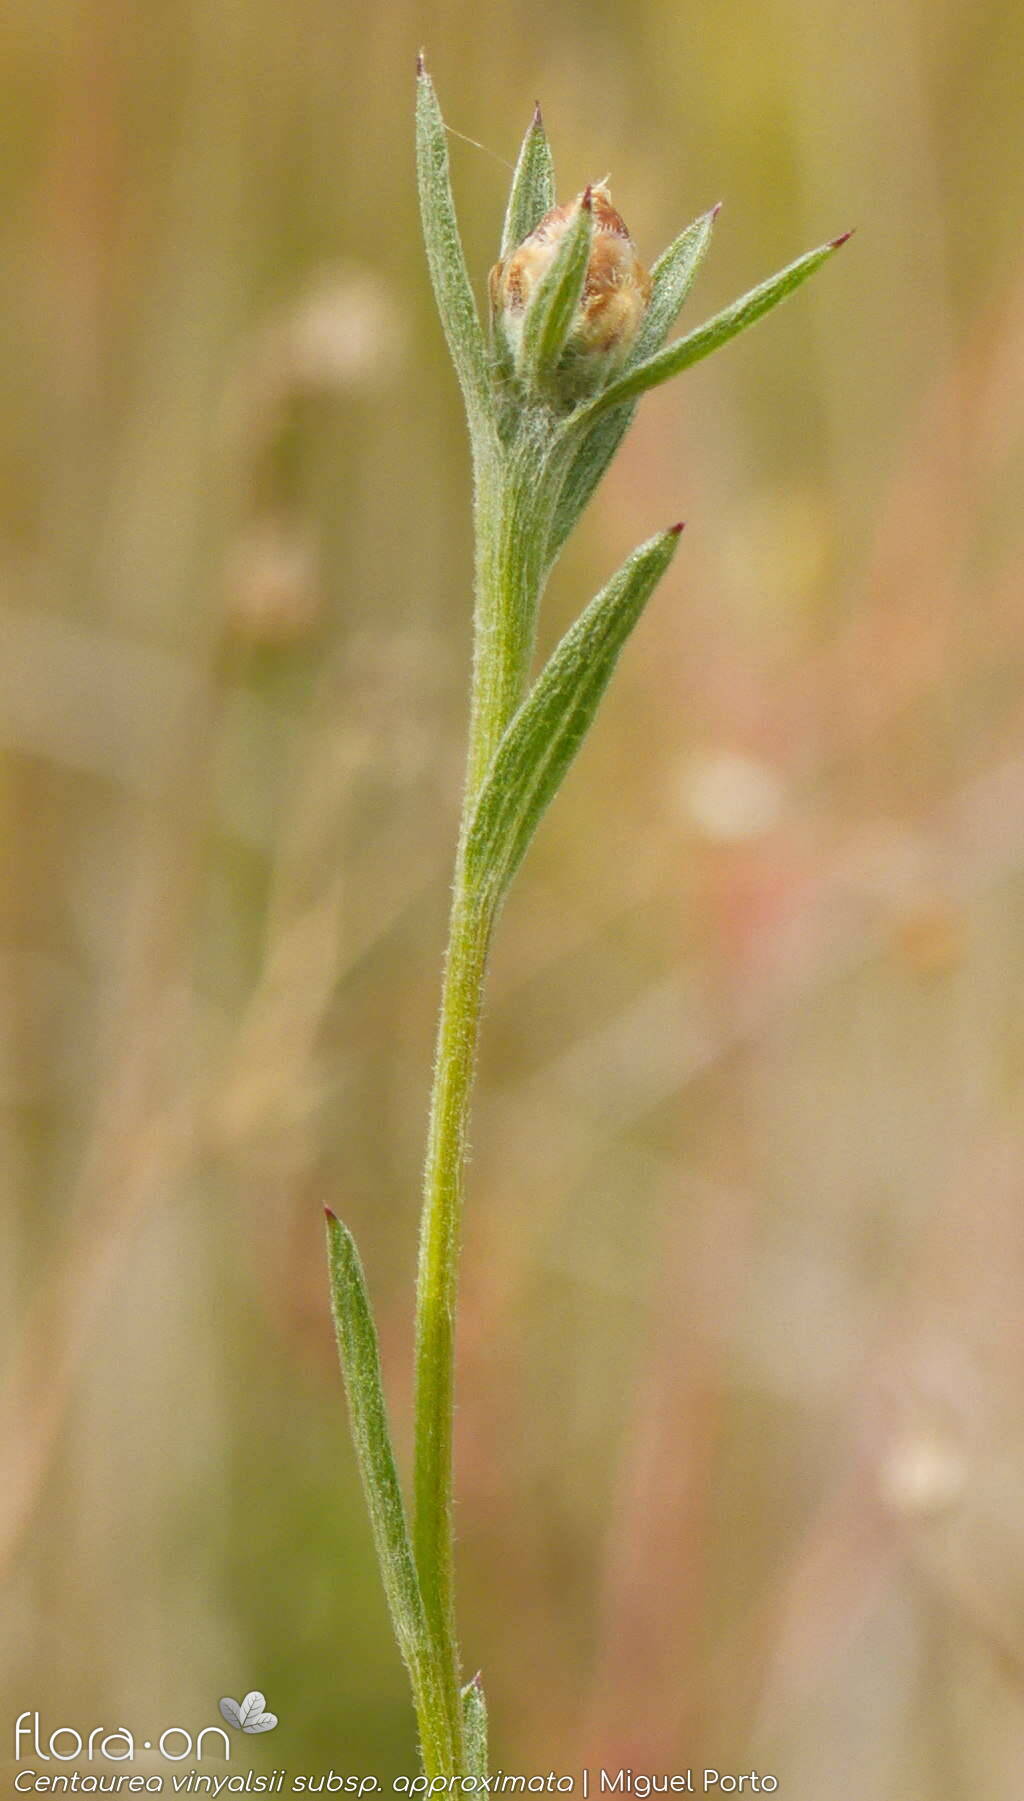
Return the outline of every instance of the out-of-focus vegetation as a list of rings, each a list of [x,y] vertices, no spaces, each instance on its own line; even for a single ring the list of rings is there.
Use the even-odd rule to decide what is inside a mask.
[[[855,244],[799,301],[671,391],[652,397],[548,597],[549,638],[635,542],[683,514],[688,536],[502,923],[490,991],[466,1243],[458,1448],[463,1639],[488,1681],[496,1760],[507,1768],[774,1769],[790,1801],[1018,1797],[1023,1770],[1024,1011],[1024,287],[1020,100],[1024,13],[1012,0],[596,6],[352,6],[26,0],[6,20],[2,517],[4,1294],[3,1693],[56,1724],[209,1722],[218,1696],[260,1686],[283,1724],[254,1762],[389,1773],[413,1767],[412,1730],[349,1451],[327,1311],[320,1206],[327,1199],[357,1230],[377,1301],[399,1437],[408,1444],[411,1301],[422,1133],[463,741],[469,593],[466,446],[419,250],[411,162],[412,60],[425,39],[449,120],[487,150],[452,143],[467,242],[481,292],[495,249],[508,160],[540,94],[566,193],[607,172],[643,255],[720,196],[726,200],[691,322],[810,244],[857,224]]]

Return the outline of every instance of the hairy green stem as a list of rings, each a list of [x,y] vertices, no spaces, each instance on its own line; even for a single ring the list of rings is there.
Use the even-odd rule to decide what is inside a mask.
[[[531,665],[554,493],[553,474],[543,446],[524,431],[509,446],[493,441],[478,451],[476,501],[476,586],[474,658],[466,777],[436,1052],[425,1170],[417,1297],[414,1549],[426,1616],[444,1670],[453,1741],[462,1750],[460,1673],[454,1602],[452,1483],[455,1317],[467,1139],[487,955],[495,909],[493,896],[478,886],[466,866],[465,841],[473,807],[504,730],[522,699]]]
[[[454,1396],[454,1336],[464,1164],[490,918],[467,894],[460,876],[457,882],[447,955],[428,1137],[417,1300],[417,1371],[414,1550],[426,1617],[442,1669],[452,1741],[460,1761],[462,1738],[459,1658],[454,1605],[452,1491],[452,1443]]]
[[[476,549],[476,598],[474,616],[474,659],[468,759],[462,831],[502,734],[522,698],[534,652],[537,616],[546,571],[548,538],[557,490],[566,456],[539,414],[535,423],[527,414],[511,444],[494,443],[478,460],[474,518]]]

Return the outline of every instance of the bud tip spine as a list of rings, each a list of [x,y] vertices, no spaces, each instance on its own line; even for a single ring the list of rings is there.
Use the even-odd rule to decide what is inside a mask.
[[[854,234],[856,228],[852,228],[831,241],[829,245],[830,249],[835,250],[839,248],[847,242]]]

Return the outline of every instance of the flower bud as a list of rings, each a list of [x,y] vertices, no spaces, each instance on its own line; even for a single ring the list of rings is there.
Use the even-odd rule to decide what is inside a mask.
[[[576,399],[599,388],[616,372],[636,336],[651,296],[651,278],[639,259],[625,223],[612,204],[607,182],[600,182],[566,205],[556,206],[546,213],[526,239],[490,272],[490,294],[493,320],[515,358],[519,347],[525,315],[541,280],[552,265],[569,227],[588,198],[593,220],[593,236],[583,289],[562,358],[559,386],[566,399]]]

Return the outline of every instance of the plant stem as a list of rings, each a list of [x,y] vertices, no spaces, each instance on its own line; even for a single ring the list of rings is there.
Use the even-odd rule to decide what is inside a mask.
[[[464,863],[465,838],[473,806],[502,734],[522,698],[532,656],[551,508],[544,455],[522,435],[510,447],[493,440],[476,447],[476,591],[473,676],[467,768],[436,1052],[425,1170],[418,1281],[414,1550],[427,1619],[445,1675],[456,1757],[463,1758],[460,1668],[454,1604],[452,1485],[455,1321],[466,1149],[486,963],[494,917],[494,900],[476,890]]]
[[[462,1736],[459,1658],[454,1606],[452,1493],[452,1440],[454,1397],[454,1335],[464,1162],[490,920],[466,893],[461,872],[457,876],[446,963],[427,1149],[417,1302],[417,1367],[414,1549],[426,1617],[441,1664],[457,1764],[453,1774],[461,1774]]]
[[[478,455],[474,515],[476,551],[473,675],[468,760],[462,823],[463,831],[498,742],[522,698],[534,650],[537,614],[544,580],[548,532],[560,467],[555,467],[555,442],[540,413],[535,422],[527,413],[511,444],[491,443]]]

